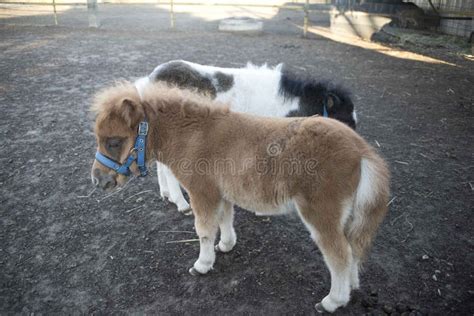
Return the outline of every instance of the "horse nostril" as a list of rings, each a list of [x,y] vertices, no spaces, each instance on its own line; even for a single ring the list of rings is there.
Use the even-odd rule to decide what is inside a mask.
[[[101,178],[101,173],[99,169],[93,169],[91,175],[91,179],[94,186],[99,186]]]
[[[116,185],[116,181],[114,177],[110,175],[107,175],[103,177],[102,186],[105,189],[111,189],[115,187]]]
[[[114,176],[104,173],[99,169],[94,169],[91,176],[93,184],[105,190],[114,188],[115,187],[117,183]]]

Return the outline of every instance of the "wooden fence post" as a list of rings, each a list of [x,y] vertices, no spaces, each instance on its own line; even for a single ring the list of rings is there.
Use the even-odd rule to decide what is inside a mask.
[[[175,27],[175,23],[174,6],[174,1],[172,0],[170,2],[170,25],[171,29],[174,29]]]
[[[307,36],[308,29],[309,17],[309,0],[306,0],[304,7],[304,33],[303,35],[305,39]]]
[[[89,27],[91,27],[98,28],[100,23],[97,15],[97,0],[87,0],[87,6],[89,23]]]
[[[54,15],[54,19],[55,25],[58,25],[57,12],[56,8],[56,4],[55,0],[52,0],[53,8]]]

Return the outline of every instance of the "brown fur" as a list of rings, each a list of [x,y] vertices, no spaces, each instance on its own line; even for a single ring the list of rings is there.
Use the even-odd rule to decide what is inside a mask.
[[[213,242],[219,226],[223,230],[224,218],[232,218],[232,204],[263,213],[282,212],[294,205],[320,248],[330,269],[332,278],[345,269],[353,262],[360,263],[386,212],[389,193],[389,173],[384,162],[366,142],[351,129],[338,121],[320,117],[298,118],[263,118],[229,111],[228,107],[192,93],[157,84],[145,90],[141,102],[134,85],[123,83],[99,93],[92,109],[97,113],[96,132],[99,150],[107,154],[104,144],[112,136],[128,137],[121,156],[123,160],[133,143],[139,121],[143,119],[145,113],[150,125],[147,150],[147,160],[157,159],[168,166],[189,194],[195,217],[196,230],[201,239],[201,246],[207,241]],[[375,175],[370,187],[374,199],[358,201],[356,197],[361,178],[361,163],[363,159],[369,162]],[[323,302],[324,307],[329,310],[348,303],[345,297],[339,301]],[[93,168],[109,174],[109,170],[95,161]],[[123,184],[124,178],[120,176],[118,182]],[[309,169],[308,162],[313,162],[313,166]]]

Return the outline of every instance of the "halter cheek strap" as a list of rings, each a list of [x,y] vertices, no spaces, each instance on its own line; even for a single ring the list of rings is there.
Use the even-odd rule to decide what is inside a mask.
[[[144,121],[140,122],[139,126],[138,133],[135,144],[134,149],[138,150],[137,155],[137,165],[141,176],[145,176],[147,175],[147,171],[145,159],[146,149],[146,139],[148,132],[148,124],[145,119]]]
[[[128,176],[131,174],[130,167],[135,160],[140,172],[140,176],[147,176],[147,170],[145,161],[146,147],[146,139],[148,132],[148,124],[145,118],[145,120],[139,123],[138,134],[136,138],[134,146],[131,150],[129,155],[126,160],[125,163],[121,164],[101,153],[97,150],[95,157],[98,162],[122,175]]]

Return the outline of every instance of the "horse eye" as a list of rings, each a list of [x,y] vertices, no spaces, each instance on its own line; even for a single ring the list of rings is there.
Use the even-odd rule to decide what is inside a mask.
[[[116,149],[120,148],[123,142],[123,139],[115,138],[109,138],[106,143],[108,148],[111,149]]]

